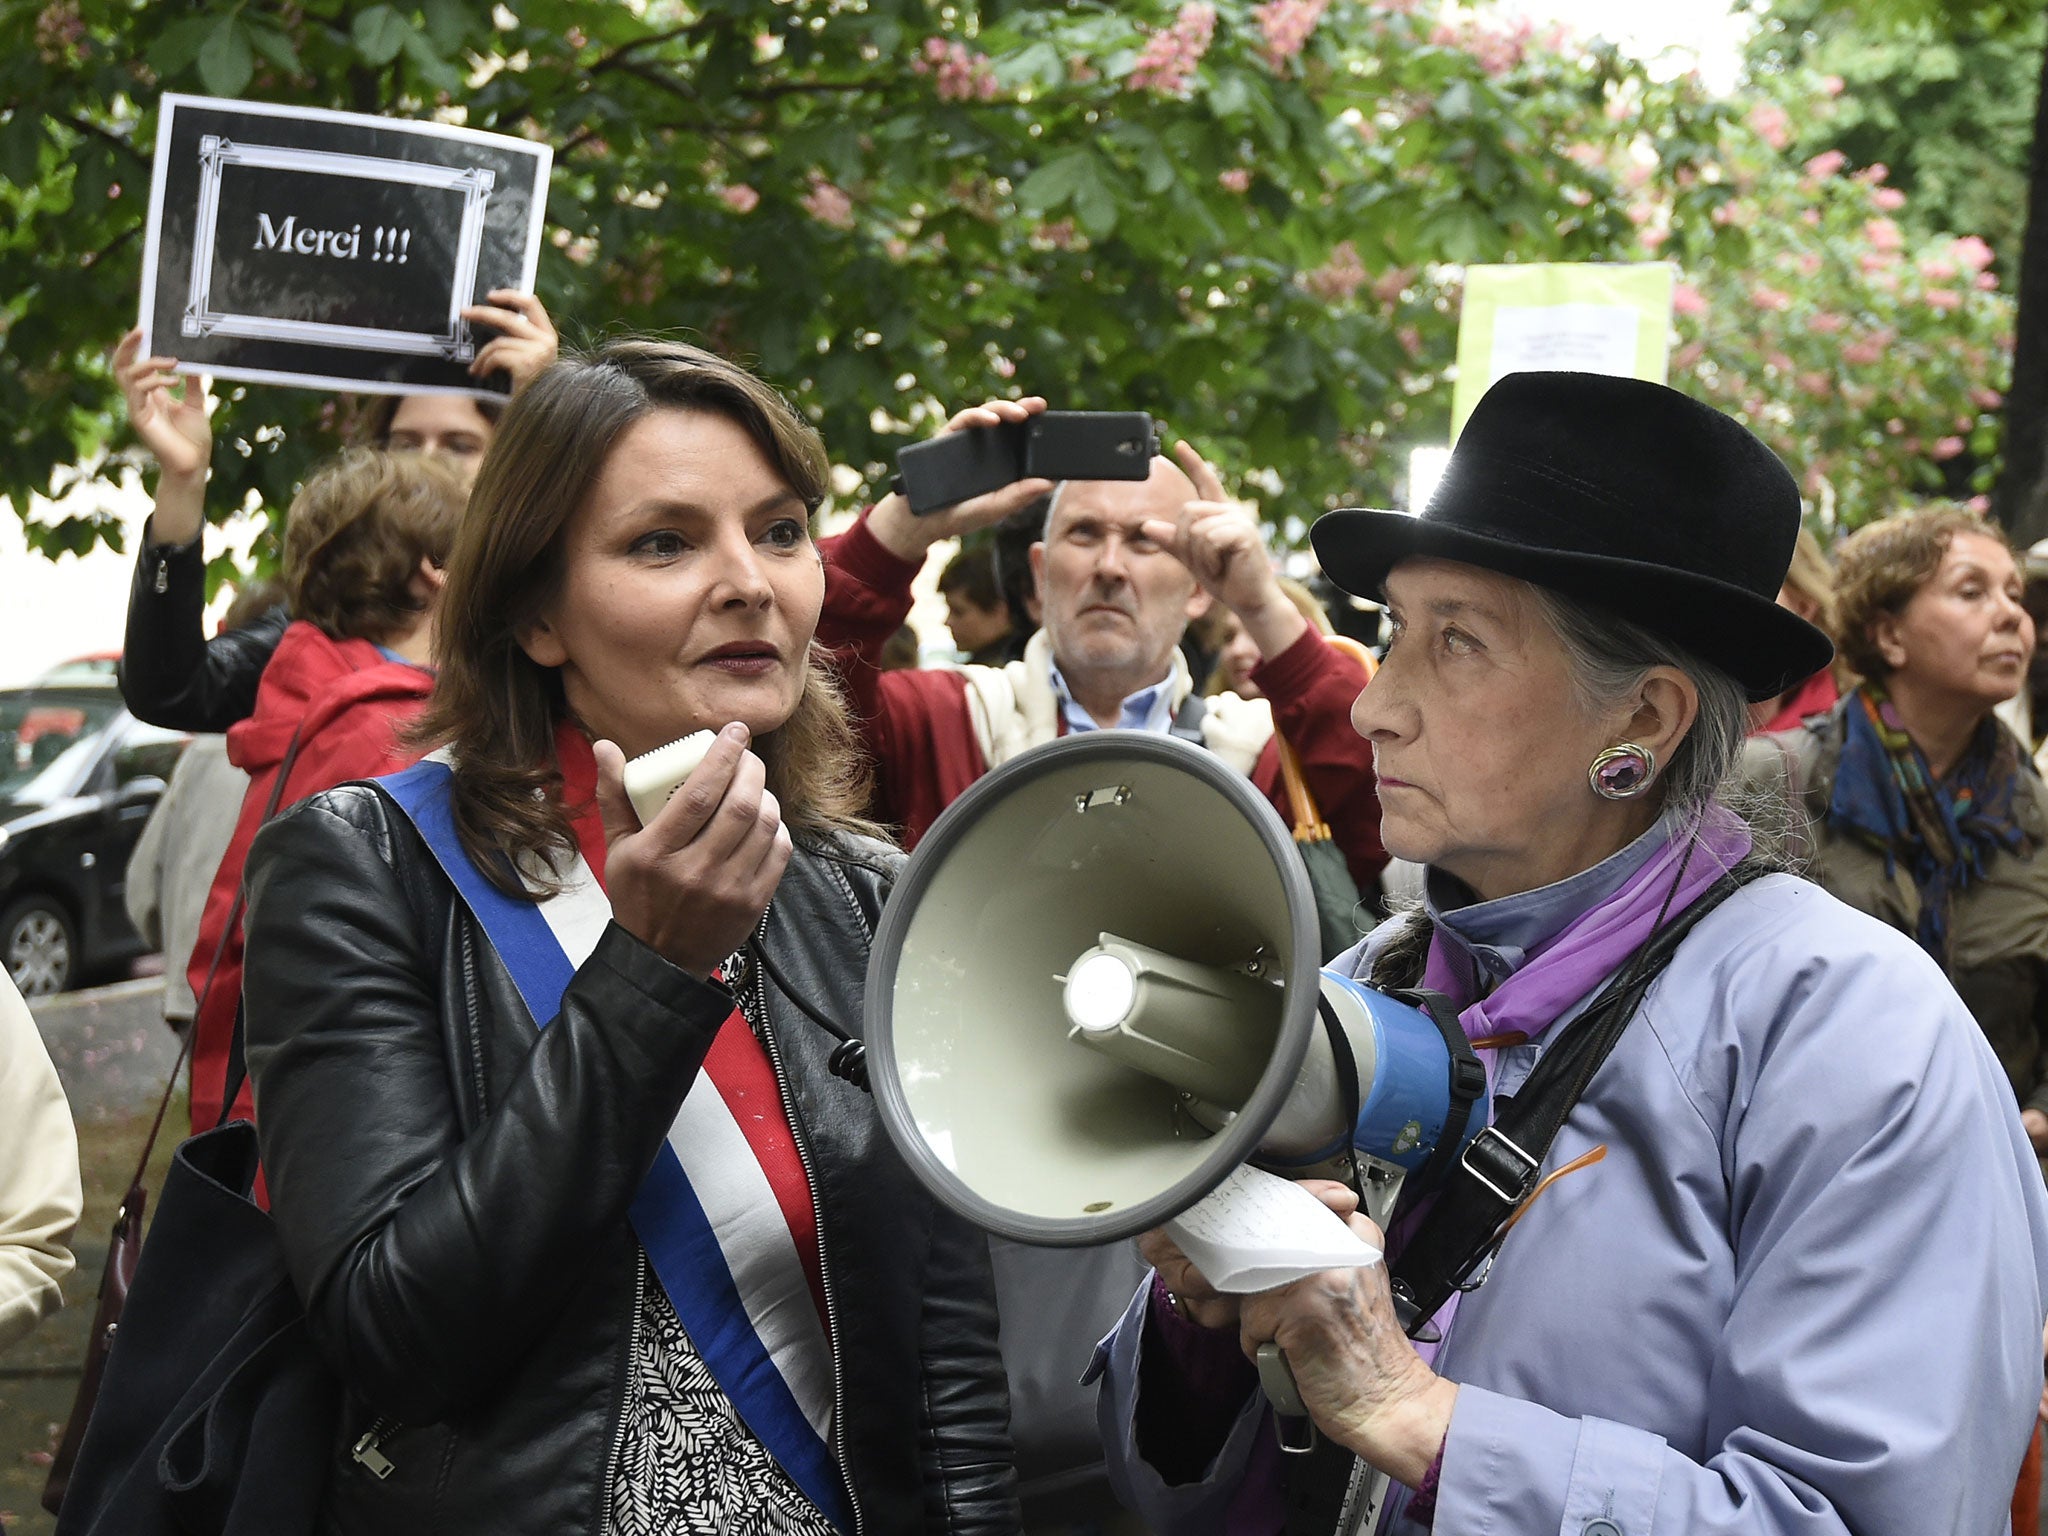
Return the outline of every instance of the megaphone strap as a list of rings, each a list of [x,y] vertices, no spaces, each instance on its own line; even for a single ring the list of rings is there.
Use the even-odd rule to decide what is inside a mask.
[[[1457,1155],[1460,1139],[1447,1128],[1437,1150],[1452,1149],[1454,1155],[1434,1204],[1391,1266],[1391,1284],[1399,1314],[1410,1337],[1417,1337],[1495,1247],[1504,1227],[1538,1187],[1541,1165],[1570,1112],[1639,1009],[1648,990],[1695,925],[1737,889],[1768,871],[1764,864],[1746,861],[1711,885],[1675,919],[1658,930],[1628,958],[1589,1009],[1544,1054],[1514,1097],[1496,1101],[1495,1120]]]

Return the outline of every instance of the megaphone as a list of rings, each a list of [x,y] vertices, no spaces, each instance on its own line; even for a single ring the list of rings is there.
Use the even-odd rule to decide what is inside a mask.
[[[1129,1237],[1182,1214],[1246,1161],[1291,1174],[1341,1176],[1360,1190],[1367,1213],[1384,1226],[1406,1179],[1443,1167],[1486,1122],[1483,1075],[1468,1051],[1453,1050],[1449,1014],[1322,970],[1313,892],[1287,827],[1251,782],[1203,749],[1168,736],[1114,730],[1067,737],[1019,756],[975,782],[936,822],[906,864],[879,925],[867,979],[864,1015],[870,1081],[887,1131],[912,1170],[942,1203],[991,1232],[1029,1244],[1078,1247]]]

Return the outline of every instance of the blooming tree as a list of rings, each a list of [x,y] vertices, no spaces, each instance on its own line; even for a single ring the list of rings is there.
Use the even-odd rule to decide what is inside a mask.
[[[0,0],[10,47],[0,51],[0,410],[10,436],[0,487],[17,508],[70,476],[111,480],[129,471],[104,354],[133,312],[156,96],[172,89],[437,118],[546,139],[558,149],[539,288],[569,337],[625,326],[680,329],[756,365],[821,425],[849,499],[873,493],[895,452],[964,401],[1030,390],[1068,408],[1149,408],[1244,480],[1290,540],[1325,506],[1397,499],[1409,447],[1446,438],[1461,272],[1471,261],[1675,259],[1684,269],[1676,382],[1746,416],[1801,470],[1818,507],[1848,522],[1981,467],[1992,443],[1979,417],[1999,384],[2005,312],[1978,247],[1885,233],[1887,184],[1793,155],[1791,115],[1822,111],[1820,95],[1717,102],[1694,79],[1662,80],[1611,48],[1436,0],[1256,0],[939,4],[916,0],[655,0],[633,7],[546,0],[357,5],[338,0],[206,0],[180,9],[107,0]],[[229,389],[217,420],[212,514],[281,506],[351,410],[313,392]],[[120,534],[91,514],[30,533],[53,552]]]

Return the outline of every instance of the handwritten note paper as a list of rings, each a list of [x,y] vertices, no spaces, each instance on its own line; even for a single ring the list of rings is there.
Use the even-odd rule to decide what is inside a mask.
[[[1166,1231],[1218,1291],[1243,1295],[1271,1289],[1326,1269],[1369,1266],[1382,1260],[1380,1250],[1363,1241],[1330,1209],[1295,1182],[1248,1166],[1236,1169],[1218,1189],[1166,1225]]]

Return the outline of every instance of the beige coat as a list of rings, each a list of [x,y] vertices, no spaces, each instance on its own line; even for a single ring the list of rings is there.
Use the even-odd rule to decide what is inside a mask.
[[[6,974],[0,971],[0,1351],[4,1351],[62,1305],[61,1283],[75,1265],[68,1244],[81,1213],[82,1195],[77,1143],[67,1099],[31,1014]]]
[[[1952,982],[2002,1062],[2020,1106],[2048,1112],[2048,785],[2024,761],[2018,817],[2037,848],[2026,860],[2001,850],[1991,859],[1986,878],[1956,896],[1949,922]],[[1857,838],[1827,826],[1826,817],[1844,740],[1845,716],[1840,705],[1828,716],[1751,743],[1747,764],[1752,787],[1780,794],[1788,784],[1796,788],[1790,856],[1807,860],[1806,874],[1841,900],[1912,936],[1921,911],[1917,890],[1903,866],[1887,872],[1885,857]],[[1881,1038],[1882,1021],[1873,1021],[1874,1039]]]

